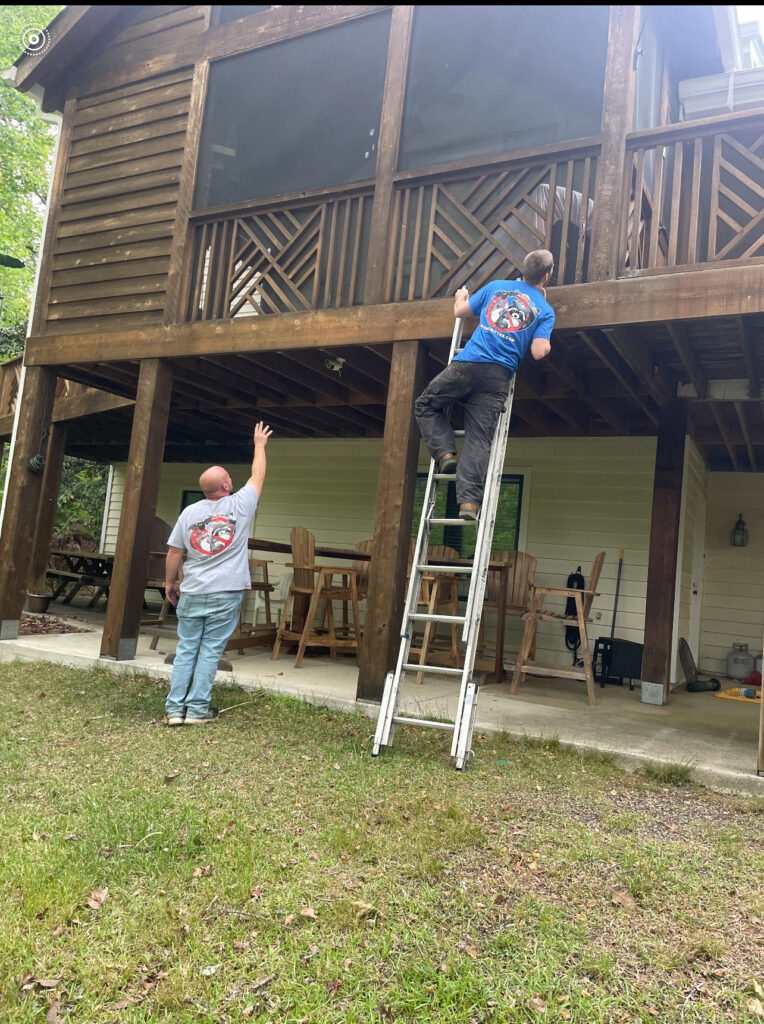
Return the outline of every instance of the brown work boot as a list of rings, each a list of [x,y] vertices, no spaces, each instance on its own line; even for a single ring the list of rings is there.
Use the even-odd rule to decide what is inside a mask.
[[[474,503],[460,503],[459,518],[468,521],[476,521],[478,517],[478,505]]]
[[[446,453],[439,459],[438,468],[438,472],[441,474],[455,475],[457,466],[457,459],[455,453]]]

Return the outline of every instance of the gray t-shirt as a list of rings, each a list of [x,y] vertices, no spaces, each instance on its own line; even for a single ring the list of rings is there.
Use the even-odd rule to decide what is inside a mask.
[[[189,506],[182,511],[168,540],[168,546],[184,549],[186,553],[181,591],[186,594],[206,594],[250,589],[251,585],[248,561],[248,547],[249,525],[256,511],[258,497],[254,488],[248,484],[239,490],[218,500],[203,499]]]

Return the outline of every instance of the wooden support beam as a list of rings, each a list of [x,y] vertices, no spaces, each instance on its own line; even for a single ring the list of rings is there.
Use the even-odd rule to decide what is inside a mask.
[[[761,383],[756,351],[747,321],[742,317],[737,317],[736,321],[739,331],[740,343],[749,383],[749,397],[754,398],[760,397]]]
[[[709,402],[708,406],[716,423],[719,433],[728,453],[732,466],[735,471],[739,470],[739,464],[736,452],[724,419],[723,412],[718,403]]]
[[[734,406],[744,441],[751,469],[754,473],[758,471],[755,453],[753,448],[745,415],[745,410],[743,404],[735,401]]]
[[[151,534],[156,508],[170,404],[172,376],[168,362],[156,359],[142,361],[133,419],[133,425],[112,579],[101,646],[101,657],[114,660],[132,660],[135,656],[148,567]]]
[[[361,652],[357,692],[357,699],[380,701],[384,690],[385,677],[396,661],[405,596],[406,576],[410,543],[415,485],[420,438],[413,411],[414,402],[425,386],[423,346],[416,340],[394,345],[391,367],[387,412],[377,495],[365,630]]]
[[[661,377],[647,346],[629,336],[625,328],[603,327],[602,331],[618,354],[632,371],[644,389],[655,401],[661,407],[674,400],[673,388]]]
[[[687,411],[684,403],[677,401],[661,410],[657,442],[649,549],[642,680],[663,684],[665,702],[669,692],[681,499],[687,420]]]
[[[43,481],[43,475],[30,471],[28,464],[33,457],[45,453],[45,446],[50,426],[57,377],[54,368],[26,368],[20,394],[20,413],[7,484],[7,494],[0,538],[0,549],[3,554],[0,564],[0,640],[17,638],[32,562],[32,546],[30,542],[30,525],[36,521]]]
[[[694,386],[699,398],[704,398],[706,391],[706,379],[697,358],[691,342],[688,337],[686,328],[683,324],[675,323],[666,323],[667,330],[691,382]]]
[[[590,331],[580,331],[579,335],[589,347],[598,357],[635,401],[652,423],[657,427],[658,417],[654,409],[648,402],[644,400],[640,392],[640,383],[626,363],[614,349],[609,339],[601,338]]]
[[[25,365],[67,365],[230,353],[280,352],[295,349],[338,347],[410,340],[449,339],[453,329],[453,300],[449,298],[278,314],[211,322],[187,323],[124,330],[36,335],[27,340]],[[764,277],[759,266],[739,266],[644,278],[555,287],[550,293],[558,330],[588,331],[603,326],[650,323],[764,312]]]
[[[35,530],[32,547],[32,560],[27,587],[30,593],[34,584],[44,577],[49,560],[51,541],[57,509],[61,477],[66,446],[68,427],[67,422],[52,422],[45,457],[45,464]]]
[[[626,197],[622,196],[624,169],[627,160],[626,136],[632,129],[635,92],[635,56],[642,14],[640,6],[613,5],[610,9],[610,18],[601,124],[602,149],[598,158],[589,267],[589,280],[598,282],[616,277],[619,238],[619,212]]]
[[[393,206],[393,178],[397,169],[407,70],[414,10],[414,5],[395,5],[392,11],[386,73],[380,124],[374,197],[373,202],[364,295],[365,303],[378,303],[384,301],[388,247],[391,235],[390,224]]]

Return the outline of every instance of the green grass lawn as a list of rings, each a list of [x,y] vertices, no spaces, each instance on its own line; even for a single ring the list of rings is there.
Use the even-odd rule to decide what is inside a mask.
[[[722,797],[684,783],[683,772],[636,774],[548,745],[478,735],[474,762],[464,774],[451,769],[448,733],[399,728],[394,749],[373,760],[368,753],[373,722],[262,693],[210,726],[169,730],[160,723],[166,686],[146,679],[40,665],[0,665],[3,706],[0,745],[3,797],[0,813],[0,1022],[138,1023],[143,1022],[459,1022],[754,1022],[764,1015],[762,801]],[[233,688],[215,693],[221,708],[250,698]]]

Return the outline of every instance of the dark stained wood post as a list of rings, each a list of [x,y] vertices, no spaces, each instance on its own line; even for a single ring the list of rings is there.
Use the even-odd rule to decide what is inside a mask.
[[[588,276],[589,281],[614,279],[616,275],[620,218],[618,214],[627,198],[621,195],[624,179],[626,158],[626,136],[632,129],[636,79],[634,60],[641,19],[641,6],[612,5],[610,9],[610,16],[601,127],[602,149],[597,162],[596,185],[594,200],[592,239]]]
[[[398,5],[392,9],[390,36],[379,138],[375,185],[364,296],[364,304],[374,304],[385,301],[384,291],[386,262],[391,229],[390,221],[393,202],[393,178],[397,167],[414,6]]]
[[[57,377],[55,369],[51,367],[28,367],[25,372],[19,397],[20,407],[16,438],[11,457],[11,469],[7,482],[7,494],[0,543],[0,639],[15,639],[18,635],[19,624],[32,564],[33,534],[43,483],[43,473],[34,473],[27,467],[30,459],[45,452],[46,435],[50,429]]]
[[[657,441],[648,567],[642,680],[663,684],[665,701],[669,692],[679,529],[687,415],[686,403],[677,401],[661,410]]]
[[[171,369],[166,361],[155,359],[142,360],[135,405],[122,511],[120,520],[115,557],[100,656],[115,660],[132,660],[135,656],[150,553],[150,541],[157,501],[172,387]]]
[[[386,673],[394,666],[398,652],[400,627],[403,612],[420,435],[414,418],[413,402],[425,387],[423,346],[417,341],[405,341],[394,344],[389,383],[382,459],[380,465],[366,616],[356,699],[381,701]]]
[[[48,443],[34,538],[31,569],[28,584],[30,592],[33,584],[45,574],[49,559],[51,541],[57,508],[68,427],[67,422],[54,422],[51,427]]]

